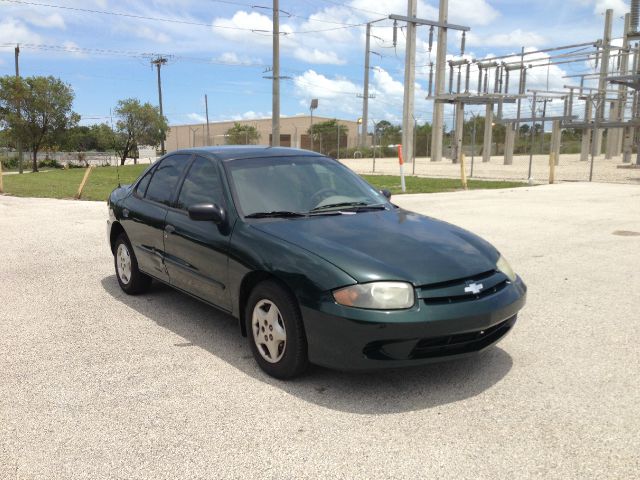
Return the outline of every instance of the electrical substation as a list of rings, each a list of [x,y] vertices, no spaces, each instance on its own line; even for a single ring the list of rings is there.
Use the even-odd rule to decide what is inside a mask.
[[[512,165],[516,139],[529,144],[528,178],[531,182],[534,146],[539,130],[543,139],[547,128],[551,126],[551,138],[547,152],[550,156],[550,164],[559,165],[561,160],[560,150],[563,132],[569,129],[581,132],[580,161],[589,162],[588,180],[592,181],[595,161],[603,155],[606,160],[621,156],[621,168],[640,168],[640,109],[638,91],[640,87],[640,0],[632,0],[629,13],[620,18],[623,25],[621,37],[612,38],[614,22],[613,9],[605,11],[602,37],[590,41],[535,50],[522,48],[519,53],[477,59],[465,52],[466,37],[470,27],[448,23],[448,0],[440,0],[439,18],[435,21],[415,17],[415,0],[410,0],[409,16],[391,15],[387,18],[394,20],[394,46],[397,38],[398,23],[406,22],[405,96],[402,132],[405,157],[409,162],[414,158],[411,138],[415,121],[413,107],[416,34],[415,29],[422,26],[428,28],[428,44],[430,53],[437,37],[436,59],[428,64],[428,97],[433,103],[431,147],[427,156],[431,162],[440,162],[448,156],[453,163],[464,162],[463,133],[465,110],[473,117],[484,115],[485,120],[481,148],[483,164],[491,160],[493,126],[500,124],[506,127],[503,149],[504,165]],[[552,67],[570,64],[588,64],[589,73],[563,76],[563,88],[550,88],[549,72]],[[368,82],[370,26],[381,19],[368,23],[367,28],[363,106],[363,119],[367,119],[369,95]],[[444,118],[445,106],[454,110],[448,153],[443,149],[446,133]],[[532,88],[530,78],[534,70],[546,70],[547,88]],[[461,43],[458,51],[447,51],[447,35],[452,31],[458,33]]]

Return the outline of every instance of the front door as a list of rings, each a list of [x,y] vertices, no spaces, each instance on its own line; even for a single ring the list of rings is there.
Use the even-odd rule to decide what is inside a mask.
[[[172,285],[227,310],[231,309],[230,297],[227,286],[228,263],[227,259],[230,230],[227,225],[220,226],[210,221],[194,221],[189,216],[187,210],[193,204],[216,204],[226,208],[219,166],[216,161],[196,156],[184,180],[174,208],[170,208],[165,221],[165,261]]]
[[[168,282],[169,278],[163,260],[164,240],[163,235],[168,207],[183,171],[191,156],[177,154],[165,158],[155,168],[150,170],[140,181],[133,192],[123,204],[122,223],[134,250],[140,270],[160,280]]]

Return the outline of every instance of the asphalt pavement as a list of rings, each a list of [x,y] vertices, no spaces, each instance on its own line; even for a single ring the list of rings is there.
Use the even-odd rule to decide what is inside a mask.
[[[403,206],[471,229],[496,245],[529,285],[528,302],[510,336],[484,354],[470,359],[403,370],[366,373],[343,373],[315,367],[297,381],[281,382],[266,376],[258,368],[233,319],[172,289],[157,284],[149,294],[131,298],[119,290],[105,236],[106,203],[0,197],[0,479],[216,479],[220,478],[291,479],[387,479],[640,478],[640,186],[570,183],[517,189],[397,196],[392,200]]]

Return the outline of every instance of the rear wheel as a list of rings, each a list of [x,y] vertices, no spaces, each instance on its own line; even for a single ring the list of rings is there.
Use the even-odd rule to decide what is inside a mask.
[[[137,260],[126,234],[122,233],[117,238],[114,248],[114,261],[117,279],[121,288],[125,293],[133,295],[145,292],[149,289],[151,282],[151,278],[143,273],[139,270]]]
[[[288,379],[302,374],[308,365],[307,352],[307,343],[301,316],[297,302],[293,295],[287,290],[274,281],[265,281],[256,286],[249,297],[245,312],[245,320],[250,344],[254,357],[259,365],[267,374],[280,379]]]

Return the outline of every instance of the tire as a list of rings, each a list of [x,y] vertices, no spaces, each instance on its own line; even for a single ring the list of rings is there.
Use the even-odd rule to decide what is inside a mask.
[[[307,344],[301,313],[295,297],[287,290],[274,281],[268,280],[257,285],[252,291],[245,308],[245,323],[252,352],[255,359],[262,370],[271,376],[280,379],[289,379],[301,375],[308,367]]]
[[[124,292],[130,295],[136,295],[147,291],[151,284],[151,278],[139,270],[137,260],[127,236],[122,232],[116,240],[114,248],[114,262],[116,277],[121,288]]]

